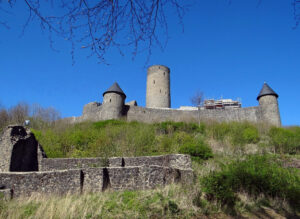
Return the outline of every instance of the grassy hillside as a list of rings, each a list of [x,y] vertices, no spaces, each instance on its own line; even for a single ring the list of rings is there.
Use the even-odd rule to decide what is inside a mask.
[[[87,122],[74,125],[59,123],[33,127],[32,130],[43,147],[48,157],[85,157],[138,156],[177,153],[186,153],[192,156],[195,177],[193,185],[188,187],[180,184],[144,191],[108,191],[99,194],[69,195],[60,197],[54,196],[39,196],[17,199],[10,201],[0,201],[0,218],[7,218],[133,218],[196,218],[200,217],[219,218],[229,218],[239,216],[251,218],[256,218],[264,216],[271,217],[282,215],[290,217],[300,215],[300,174],[299,169],[291,167],[300,162],[300,127],[278,128],[265,126],[261,124],[241,123],[203,123],[199,126],[192,123],[180,123],[168,122],[153,124],[119,121],[94,122]]]

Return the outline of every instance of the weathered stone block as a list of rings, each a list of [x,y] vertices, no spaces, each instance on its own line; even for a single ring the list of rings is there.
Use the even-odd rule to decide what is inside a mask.
[[[45,172],[16,172],[0,173],[0,185],[2,185],[13,190],[13,194],[17,197],[23,195],[30,195],[35,193],[58,194],[63,194],[69,192],[75,193],[80,191],[82,182],[80,181],[81,177],[81,170],[62,170],[64,171],[59,171],[51,172],[53,171]]]
[[[25,128],[21,126],[8,126],[3,133],[0,140],[0,172],[11,171],[38,171],[38,155],[37,157],[38,149],[38,143],[33,134],[30,130]]]
[[[99,167],[104,167],[106,164],[106,159],[98,157],[99,158],[46,158],[41,160],[41,171],[61,170],[74,169],[90,168]]]
[[[82,185],[83,187],[82,191],[85,192],[99,192],[105,189],[105,186],[103,185],[103,181],[105,181],[106,182],[104,178],[105,178],[103,168],[91,168],[87,169],[82,169],[82,174],[84,174],[80,177],[84,177],[81,179],[83,184]]]

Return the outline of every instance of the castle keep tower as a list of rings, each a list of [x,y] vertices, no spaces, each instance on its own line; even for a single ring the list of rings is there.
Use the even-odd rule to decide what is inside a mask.
[[[259,100],[259,105],[261,109],[262,120],[270,124],[278,127],[281,126],[281,122],[278,104],[277,97],[278,99],[278,94],[266,83],[265,82],[257,98],[258,102]]]
[[[102,114],[102,119],[104,120],[113,119],[117,119],[121,117],[122,117],[123,107],[124,107],[124,103],[126,96],[125,94],[118,84],[115,82],[108,90],[103,93],[103,97]]]
[[[149,66],[147,73],[147,80],[146,101],[146,107],[153,108],[170,108],[171,104],[170,97],[170,70],[168,67],[161,65],[154,65],[150,67]]]

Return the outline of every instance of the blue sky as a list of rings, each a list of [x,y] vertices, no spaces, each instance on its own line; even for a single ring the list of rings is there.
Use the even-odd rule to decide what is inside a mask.
[[[193,5],[186,14],[184,18],[184,33],[171,11],[168,12],[169,20],[169,38],[167,46],[164,51],[154,47],[148,66],[154,64],[162,64],[171,68],[171,104],[174,109],[184,105],[191,105],[190,99],[197,90],[203,91],[206,98],[241,98],[243,107],[254,106],[258,104],[256,98],[265,80],[279,95],[279,105],[283,125],[300,125],[300,100],[299,95],[300,73],[300,27],[294,30],[293,9],[290,0],[265,0],[257,7],[257,1],[249,0],[240,1],[234,0],[229,4],[227,0],[195,0]],[[37,22],[33,22],[27,29],[24,36],[20,37],[21,30],[26,18],[26,11],[20,4],[12,10],[13,14],[5,15],[9,22],[10,30],[0,27],[0,103],[7,107],[13,106],[19,102],[38,103],[44,106],[52,106],[59,110],[64,117],[81,115],[82,109],[84,104],[94,101],[102,102],[102,93],[116,80],[127,95],[126,101],[136,100],[140,106],[145,106],[146,78],[146,70],[144,66],[147,54],[139,54],[133,61],[129,50],[125,49],[125,56],[121,56],[116,49],[109,50],[106,57],[109,65],[99,64],[96,57],[87,58],[88,53],[78,47],[75,54],[75,65],[71,64],[70,45],[61,39],[55,39],[54,47],[60,52],[53,51],[50,47],[47,33],[42,33]]]

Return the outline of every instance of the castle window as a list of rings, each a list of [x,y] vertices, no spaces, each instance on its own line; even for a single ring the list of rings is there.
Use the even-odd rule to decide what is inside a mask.
[[[110,101],[111,103],[111,98]]]
[[[153,80],[153,84],[155,84],[155,80]]]
[[[160,92],[161,94],[161,90],[160,88]]]
[[[164,75],[165,77],[165,73],[164,71]]]

